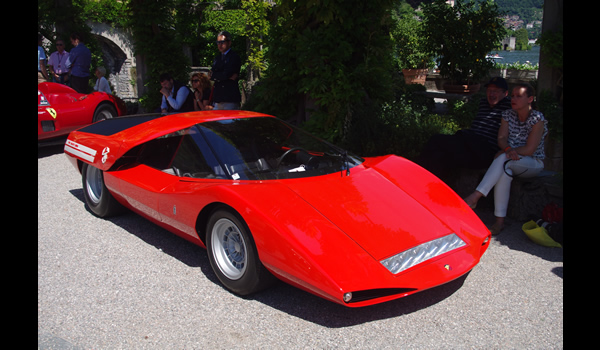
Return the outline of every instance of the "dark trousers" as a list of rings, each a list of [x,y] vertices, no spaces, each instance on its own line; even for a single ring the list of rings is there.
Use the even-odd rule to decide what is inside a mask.
[[[497,151],[485,138],[469,131],[459,130],[455,135],[447,135],[439,134],[433,135],[424,147],[422,153],[416,158],[415,162],[443,180],[449,176],[451,169],[460,168],[480,169],[489,167]]]
[[[90,89],[88,82],[89,82],[89,77],[80,77],[72,75],[71,76],[70,78],[71,82],[71,87],[76,91],[80,93],[87,94],[89,93],[89,89]]]

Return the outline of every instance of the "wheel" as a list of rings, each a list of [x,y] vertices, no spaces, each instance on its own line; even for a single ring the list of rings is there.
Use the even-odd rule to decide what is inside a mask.
[[[102,171],[84,162],[82,169],[82,184],[85,201],[89,208],[96,216],[103,217],[113,216],[122,212],[123,208],[110,193],[104,184]]]
[[[102,120],[114,118],[118,116],[117,112],[114,106],[110,105],[112,104],[103,103],[97,107],[94,113],[93,121],[92,122],[94,123]]]
[[[276,279],[260,262],[254,241],[246,224],[238,214],[231,210],[221,208],[213,212],[207,224],[206,238],[209,261],[213,270],[223,285],[229,290],[240,295],[248,295],[270,286]]]

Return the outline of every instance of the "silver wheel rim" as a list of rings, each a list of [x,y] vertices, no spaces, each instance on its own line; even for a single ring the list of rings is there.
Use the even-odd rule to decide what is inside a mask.
[[[247,265],[246,242],[238,227],[230,220],[225,218],[221,218],[214,224],[212,232],[212,253],[219,270],[228,278],[232,280],[237,280],[241,278],[246,270]]]
[[[99,112],[97,116],[97,120],[95,121],[100,121],[108,119],[111,119],[113,116],[109,109],[104,109]]]
[[[99,204],[102,193],[103,182],[102,181],[102,175],[100,170],[89,165],[86,174],[86,188],[88,195],[89,199],[95,204]]]

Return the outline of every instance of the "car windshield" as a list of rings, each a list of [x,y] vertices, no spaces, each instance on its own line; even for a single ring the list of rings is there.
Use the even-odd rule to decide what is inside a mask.
[[[209,122],[198,124],[194,129],[198,131],[190,133],[193,137],[205,160],[210,163],[215,161],[219,164],[207,164],[213,169],[218,177],[237,179],[259,180],[293,178],[316,176],[338,172],[349,172],[351,168],[363,163],[363,159],[317,138],[276,118],[266,117],[253,117]]]

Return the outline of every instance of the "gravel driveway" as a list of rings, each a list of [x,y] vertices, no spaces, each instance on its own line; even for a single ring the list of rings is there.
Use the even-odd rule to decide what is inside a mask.
[[[60,146],[38,150],[38,349],[399,349],[407,349],[563,349],[563,249],[538,246],[530,241],[520,229],[521,222],[508,221],[508,228],[492,240],[491,245],[481,261],[466,277],[412,296],[370,307],[355,309],[343,307],[282,283],[258,294],[245,298],[235,296],[222,288],[212,271],[205,251],[132,213],[107,220],[96,218],[85,208],[80,176],[67,160]],[[491,212],[477,212],[486,223],[493,219]]]

